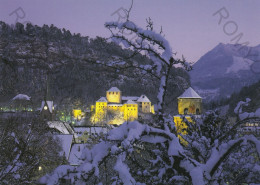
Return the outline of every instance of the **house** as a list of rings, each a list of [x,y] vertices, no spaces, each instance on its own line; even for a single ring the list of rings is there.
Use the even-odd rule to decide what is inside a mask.
[[[253,118],[251,119],[247,119],[246,122],[243,123],[238,130],[240,134],[244,135],[245,134],[252,134],[256,136],[257,137],[259,137],[260,135],[260,119],[258,118]]]

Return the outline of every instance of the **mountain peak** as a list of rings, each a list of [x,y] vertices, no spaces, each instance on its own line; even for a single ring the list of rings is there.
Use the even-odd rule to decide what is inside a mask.
[[[219,95],[224,96],[228,96],[232,93],[240,90],[243,86],[252,84],[260,79],[259,75],[257,75],[251,71],[251,66],[258,58],[256,57],[260,56],[260,45],[254,47],[250,47],[245,45],[233,44],[228,44],[220,43],[209,52],[208,52],[197,61],[194,65],[193,69],[190,73],[191,79],[191,84],[195,89],[200,90],[204,90],[208,92],[214,91],[219,92]],[[254,54],[249,57],[249,51]]]

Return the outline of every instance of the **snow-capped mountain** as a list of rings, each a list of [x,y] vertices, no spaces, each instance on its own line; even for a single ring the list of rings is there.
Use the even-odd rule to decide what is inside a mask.
[[[208,99],[215,99],[221,97],[229,97],[233,92],[237,92],[244,86],[246,86],[256,82],[260,79],[260,45],[253,47],[249,47],[241,45],[223,44],[221,43],[214,48],[203,56],[193,65],[193,69],[190,73],[192,86],[200,92],[200,95]]]

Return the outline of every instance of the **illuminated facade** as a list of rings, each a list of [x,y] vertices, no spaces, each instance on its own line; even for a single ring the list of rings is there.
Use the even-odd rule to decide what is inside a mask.
[[[83,116],[82,111],[83,110],[77,109],[73,109],[73,115],[74,119],[81,120]]]
[[[178,97],[178,115],[175,115],[174,117],[174,121],[176,125],[177,131],[179,133],[183,135],[187,134],[187,126],[183,121],[183,117],[184,117],[190,122],[192,122],[191,116],[190,115],[200,116],[202,108],[202,99],[190,86],[182,95]]]
[[[96,104],[91,106],[92,107],[91,109],[93,113],[92,120],[93,123],[104,122],[111,124],[121,124],[126,121],[133,121],[138,119],[139,112],[140,113],[142,113],[146,114],[150,113],[154,113],[154,107],[155,106],[151,105],[151,101],[144,95],[140,96],[141,97],[129,96],[122,96],[122,92],[116,87],[111,87],[106,93],[106,97],[101,97],[97,102],[96,100]]]

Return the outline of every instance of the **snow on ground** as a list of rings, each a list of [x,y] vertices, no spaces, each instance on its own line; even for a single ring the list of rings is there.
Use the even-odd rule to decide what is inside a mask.
[[[81,157],[83,149],[85,153],[86,152],[89,152],[85,150],[87,149],[85,148],[89,145],[87,144],[73,144],[71,148],[71,149],[68,161],[70,165],[79,165],[83,163],[81,162],[83,162]]]

